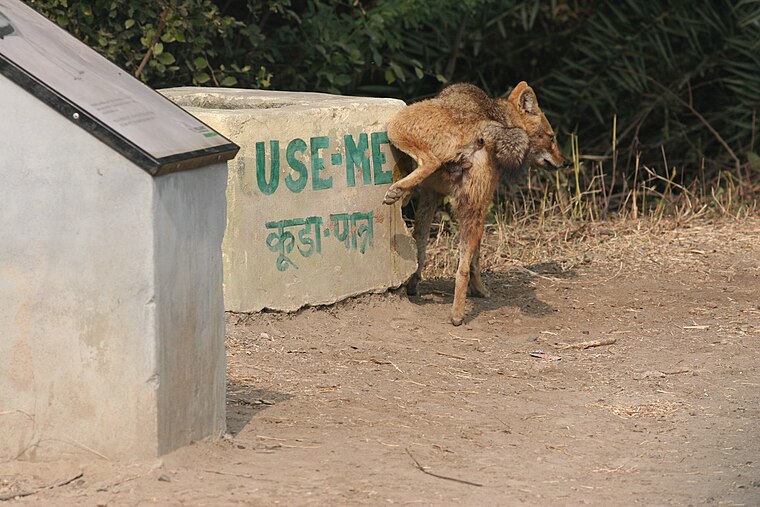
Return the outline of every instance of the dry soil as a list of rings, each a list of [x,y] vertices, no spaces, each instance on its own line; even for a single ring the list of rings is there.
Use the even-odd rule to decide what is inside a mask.
[[[494,294],[487,300],[470,300],[466,325],[454,327],[447,321],[454,283],[449,275],[423,282],[420,297],[409,298],[401,291],[358,297],[330,307],[311,308],[292,314],[228,315],[228,436],[221,441],[197,443],[156,460],[125,464],[113,463],[91,454],[76,460],[47,463],[6,462],[0,464],[0,496],[6,505],[313,505],[317,506],[424,505],[490,506],[495,505],[760,505],[760,353],[760,220],[752,219],[651,228],[645,224],[601,224],[567,256],[548,258],[530,266],[506,259],[490,264],[484,279]],[[594,341],[608,344],[582,349],[571,345]]]

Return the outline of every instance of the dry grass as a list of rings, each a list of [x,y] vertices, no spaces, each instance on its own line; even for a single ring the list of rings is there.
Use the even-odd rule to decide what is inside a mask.
[[[591,405],[606,410],[617,416],[625,419],[630,418],[658,418],[667,417],[675,413],[680,409],[683,408],[683,404],[658,399],[647,403],[628,405],[609,405],[598,403]]]
[[[671,267],[679,271],[703,264],[712,253],[743,248],[760,237],[760,216],[751,215],[740,220],[729,216],[704,217],[685,223],[666,217],[657,220],[647,217],[636,220],[618,218],[596,223],[569,222],[557,220],[540,227],[530,222],[515,224],[493,224],[488,226],[481,246],[483,271],[493,271],[508,268],[541,268],[544,264],[553,266],[547,275],[558,275],[592,261],[597,265],[609,265],[618,270],[623,262],[627,273],[642,271],[654,265]],[[428,248],[425,278],[453,277],[458,260],[458,234],[445,232],[435,233]],[[737,236],[737,230],[741,230],[743,235]]]
[[[510,189],[502,188],[490,213],[481,249],[483,270],[513,265],[528,266],[551,261],[565,270],[585,262],[589,257],[604,251],[606,261],[616,262],[616,250],[633,247],[646,250],[648,244],[684,237],[677,231],[687,231],[686,236],[693,238],[695,254],[703,250],[698,235],[713,234],[722,222],[743,221],[753,228],[757,220],[759,186],[746,182],[740,185],[737,177],[725,171],[707,177],[703,170],[687,184],[677,168],[669,166],[663,152],[663,165],[660,169],[639,165],[638,160],[633,161],[633,175],[626,179],[621,177],[613,140],[612,157],[580,156],[576,137],[573,141],[573,168],[564,173],[528,172],[526,184]],[[458,258],[458,242],[457,225],[447,212],[442,212],[433,228],[426,266],[426,277],[448,277],[454,274]],[[656,255],[667,256],[667,250]]]

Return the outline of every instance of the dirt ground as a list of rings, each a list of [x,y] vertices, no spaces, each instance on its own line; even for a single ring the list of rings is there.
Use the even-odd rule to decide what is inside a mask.
[[[450,276],[423,282],[420,297],[409,298],[401,291],[355,298],[330,307],[305,309],[295,314],[228,315],[228,436],[222,441],[197,443],[156,460],[119,465],[93,456],[81,460],[50,463],[1,462],[0,495],[6,505],[313,505],[317,506],[422,505],[490,506],[495,505],[760,505],[760,352],[760,219],[657,228],[598,224],[564,256],[548,256],[540,263],[527,265],[505,259],[487,272],[484,279],[494,294],[487,300],[472,300],[465,325],[455,328],[447,322],[454,284]],[[593,339],[615,343],[583,349],[564,347]],[[29,496],[7,499],[25,491]]]

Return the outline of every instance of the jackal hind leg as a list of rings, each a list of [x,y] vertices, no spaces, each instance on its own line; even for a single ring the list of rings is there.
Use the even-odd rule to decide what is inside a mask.
[[[403,178],[392,184],[384,196],[383,203],[389,205],[399,200],[405,193],[409,192],[437,170],[441,166],[441,162],[430,151],[417,155],[409,153],[417,163],[417,167],[409,174]]]
[[[456,326],[461,325],[464,319],[466,304],[466,297],[471,276],[473,259],[478,251],[483,232],[485,213],[479,209],[471,209],[464,205],[458,212],[460,227],[459,262],[456,275],[454,300],[451,312],[451,323]]]
[[[480,242],[477,249],[473,255],[472,261],[470,265],[470,279],[468,289],[468,295],[473,297],[488,298],[491,294],[488,288],[484,284],[482,280],[480,266]]]
[[[441,200],[442,196],[430,189],[422,188],[420,191],[419,201],[415,210],[415,217],[413,235],[417,248],[417,259],[418,265],[416,271],[407,282],[406,289],[408,295],[418,295],[418,285],[421,280],[425,264],[427,243],[429,242],[430,230],[431,226],[437,207]]]

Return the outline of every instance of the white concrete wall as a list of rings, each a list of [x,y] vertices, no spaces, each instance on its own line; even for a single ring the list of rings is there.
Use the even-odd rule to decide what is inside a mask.
[[[210,167],[166,175],[155,179],[156,234],[157,334],[159,338],[158,363],[159,386],[158,395],[158,432],[159,454],[207,436],[221,436],[225,430],[225,389],[226,367],[224,343],[225,334],[221,248],[226,221],[226,200],[227,164],[221,163]]]
[[[224,427],[224,371],[220,244],[224,221],[224,188],[226,171],[220,167],[155,179],[12,83],[0,77],[0,333],[0,458],[42,459],[80,453],[127,459],[152,456],[209,434],[218,434]]]
[[[203,88],[175,88],[161,92],[242,147],[238,156],[229,163],[228,220],[223,249],[225,308],[231,311],[251,312],[263,309],[294,310],[306,305],[333,303],[348,296],[400,286],[416,268],[416,256],[413,243],[402,220],[399,205],[389,206],[381,204],[384,194],[391,182],[396,161],[387,139],[386,126],[388,119],[406,105],[400,100],[336,96],[327,94]]]
[[[149,454],[156,439],[155,385],[148,381],[156,372],[153,337],[155,326],[152,206],[153,194],[150,176],[50,109],[0,75],[0,128],[2,172],[0,190],[0,403],[0,455],[10,458],[20,453],[27,457],[83,452],[86,447],[107,455]]]

